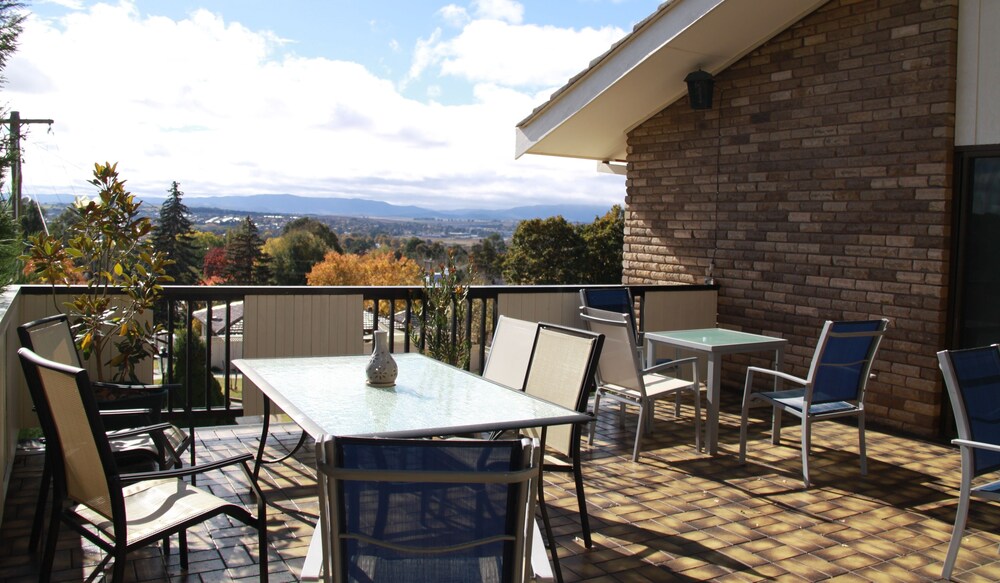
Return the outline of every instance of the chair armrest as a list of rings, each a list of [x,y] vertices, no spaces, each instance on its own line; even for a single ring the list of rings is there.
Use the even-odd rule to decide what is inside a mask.
[[[762,374],[779,377],[779,378],[802,385],[807,385],[809,381],[783,372],[765,368],[752,366],[747,368],[747,379],[749,380],[753,374]]]
[[[112,435],[108,436],[115,439],[121,438],[125,438],[134,436],[158,433],[161,434],[172,426],[168,423],[159,423],[157,424],[124,430],[116,430]]]
[[[121,474],[120,478],[123,484],[127,484],[150,479],[179,478],[185,477],[241,463],[251,462],[254,458],[252,454],[247,453],[210,462],[203,463],[195,466],[156,471],[125,474]]]
[[[321,525],[317,521],[314,531],[300,575],[300,581],[305,582],[311,582],[320,581],[323,573],[323,562],[324,547]]]
[[[698,357],[688,357],[684,358],[673,360],[659,364],[643,369],[643,374],[656,373],[662,370],[673,368],[678,368],[682,365],[690,363],[696,366],[697,365]]]
[[[133,415],[149,415],[152,411],[148,408],[136,408],[132,409],[103,409],[99,410],[99,414],[103,417],[113,418],[114,417],[123,417]]]
[[[1000,452],[1000,445],[973,441],[962,439],[954,439],[950,442],[961,447],[968,447],[996,452]]]
[[[165,391],[180,390],[183,388],[183,384],[178,383],[158,384],[122,383],[103,381],[91,381],[91,385],[96,388],[99,388],[139,393],[147,391],[154,391],[167,390]]]

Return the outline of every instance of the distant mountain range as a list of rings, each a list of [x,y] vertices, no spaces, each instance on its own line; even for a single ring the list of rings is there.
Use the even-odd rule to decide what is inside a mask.
[[[235,213],[244,212],[305,215],[416,219],[510,220],[514,221],[560,215],[570,222],[590,222],[608,212],[611,206],[589,205],[534,205],[495,210],[488,209],[436,210],[415,206],[396,205],[367,199],[306,197],[288,194],[259,194],[261,195],[186,197],[182,201],[190,208],[214,208],[222,211]],[[36,196],[40,204],[70,204],[74,197],[68,194],[41,194]],[[160,207],[165,197],[141,197],[145,205]]]

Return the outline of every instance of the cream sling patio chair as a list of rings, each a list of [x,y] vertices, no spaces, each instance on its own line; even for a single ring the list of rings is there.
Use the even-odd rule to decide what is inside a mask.
[[[131,427],[133,429],[118,429],[109,431],[108,436],[118,464],[123,467],[148,462],[155,463],[161,469],[182,466],[181,454],[191,446],[192,439],[186,432],[172,424],[159,424],[160,411],[168,387],[163,385],[127,385],[92,381],[91,385],[107,393],[115,393],[125,398],[103,404],[111,408],[101,410],[104,426]],[[46,359],[82,369],[67,317],[61,313],[20,325],[17,330],[21,345]],[[29,540],[29,549],[36,550],[40,538],[50,483],[51,473],[47,451],[33,524]]]
[[[85,370],[46,360],[23,347],[18,352],[47,442],[54,480],[53,509],[49,523],[41,566],[42,581],[50,580],[60,522],[64,523],[107,553],[95,569],[96,574],[113,558],[112,583],[120,583],[124,580],[127,553],[175,534],[179,535],[181,568],[187,570],[188,564],[185,529],[222,513],[258,530],[259,575],[262,582],[267,582],[266,498],[251,478],[251,454],[246,454],[194,467],[136,474],[120,474],[103,426],[91,384]],[[253,516],[241,505],[231,503],[190,485],[180,478],[236,464],[240,465],[257,499],[257,517]]]
[[[942,578],[950,580],[966,526],[971,497],[994,501],[1000,500],[1000,480],[988,481],[973,487],[974,479],[1000,470],[1000,344],[985,347],[938,352],[937,355],[955,416],[959,437],[951,442],[960,447],[962,466],[959,500],[953,530],[942,572]]]
[[[752,401],[760,400],[770,404],[773,410],[772,431],[772,444],[780,444],[781,412],[787,412],[801,419],[801,449],[803,480],[806,487],[810,484],[808,460],[811,440],[811,425],[818,421],[853,416],[858,418],[860,461],[861,474],[866,475],[867,471],[864,427],[865,423],[864,398],[872,364],[888,324],[888,319],[859,321],[827,321],[821,332],[807,377],[802,378],[778,371],[757,367],[748,367],[742,407],[739,462],[745,463],[749,412]],[[793,383],[802,387],[787,390],[752,392],[754,375],[768,376]]]
[[[579,412],[587,412],[589,391],[594,383],[596,370],[604,339],[601,334],[545,323],[538,323],[524,390],[528,394]],[[585,548],[593,547],[583,482],[580,449],[583,427],[579,424],[552,426],[547,429],[543,459],[543,471],[572,473],[574,481]],[[525,431],[528,436],[540,438],[540,430],[533,429]],[[543,500],[543,481],[539,481],[539,497]],[[550,548],[555,541],[549,540]],[[545,504],[540,506],[545,512]],[[558,571],[558,562],[554,562]]]
[[[619,403],[619,425],[624,427],[625,405],[635,405],[639,407],[638,422],[632,460],[638,461],[644,434],[652,430],[656,401],[683,393],[690,393],[694,400],[695,449],[701,451],[701,420],[700,391],[696,357],[683,358],[645,368],[641,367],[634,336],[626,314],[582,307],[581,317],[592,332],[601,333],[605,338],[597,368],[597,389],[594,406],[594,415],[598,417],[601,400],[608,399]],[[679,373],[686,366],[690,367],[691,380],[661,374],[665,371],[675,370]],[[675,416],[680,416],[680,401],[675,399]],[[590,443],[594,435],[594,423],[590,430]]]
[[[483,377],[508,387],[519,390],[523,389],[537,327],[537,323],[500,315],[497,319],[491,346],[483,371]]]
[[[534,481],[538,476],[539,449],[536,440],[415,440],[324,436],[316,445],[320,492],[320,519],[303,568],[302,580],[386,582],[409,581],[461,582],[483,581],[518,582],[531,579],[533,571],[531,564],[533,531]]]

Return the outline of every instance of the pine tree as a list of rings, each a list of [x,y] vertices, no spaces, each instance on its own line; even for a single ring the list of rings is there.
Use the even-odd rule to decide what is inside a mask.
[[[189,217],[189,209],[180,201],[183,194],[179,189],[179,183],[174,181],[169,191],[169,196],[160,208],[159,221],[151,234],[156,248],[166,254],[175,262],[167,267],[167,274],[173,278],[175,284],[186,285],[197,284],[199,277],[199,267],[197,259],[197,252],[194,246],[194,234]]]
[[[226,266],[225,277],[226,283],[236,285],[256,285],[265,283],[267,279],[261,279],[262,275],[263,242],[259,234],[259,229],[248,215],[240,225],[230,233],[226,248]]]

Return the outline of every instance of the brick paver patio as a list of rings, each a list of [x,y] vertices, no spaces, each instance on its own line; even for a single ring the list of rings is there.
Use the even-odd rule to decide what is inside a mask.
[[[760,418],[752,425],[748,465],[738,465],[738,406],[724,402],[719,457],[711,458],[694,450],[690,407],[684,407],[680,421],[668,415],[673,408],[661,405],[655,434],[646,440],[641,463],[630,462],[635,416],[620,431],[609,411],[603,413],[593,447],[584,446],[586,485],[595,545],[587,551],[580,540],[572,482],[562,475],[548,476],[546,489],[566,581],[926,581],[938,579],[954,516],[959,474],[959,455],[950,446],[868,430],[869,476],[859,476],[856,430],[853,426],[830,423],[815,425],[810,490],[802,487],[796,425],[785,427],[782,446],[770,446],[769,423]],[[190,531],[191,569],[184,575],[175,552],[165,559],[157,546],[130,554],[130,581],[254,581],[258,577],[254,534],[221,518]],[[264,488],[270,495],[270,568],[272,581],[297,581],[318,508],[310,448],[286,464],[268,467]],[[26,551],[42,456],[25,450],[18,456],[0,534],[0,580],[32,582],[38,579],[36,558]],[[960,581],[1000,581],[998,507],[975,501],[953,579]],[[56,560],[55,581],[84,580],[102,556],[95,548],[63,530]],[[255,448],[259,425],[199,429],[199,455],[207,458]],[[237,474],[212,474],[198,482],[226,497],[245,491]],[[293,444],[298,434],[293,426],[277,425],[275,435],[282,444]]]

